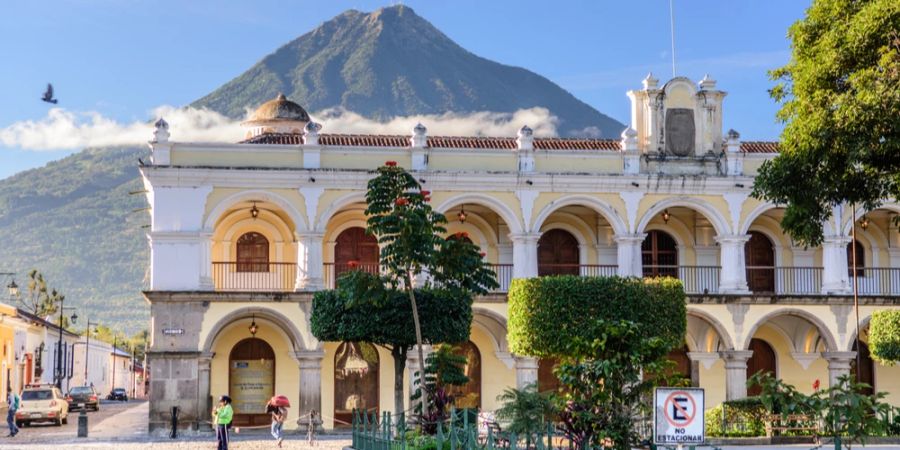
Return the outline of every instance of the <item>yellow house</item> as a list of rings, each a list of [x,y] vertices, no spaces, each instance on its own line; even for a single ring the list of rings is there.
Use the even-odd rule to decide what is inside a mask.
[[[151,307],[150,386],[151,430],[168,428],[171,408],[179,407],[183,426],[204,426],[215,398],[226,393],[235,398],[238,423],[264,424],[263,403],[272,394],[288,395],[292,402],[290,426],[314,409],[328,428],[344,425],[351,409],[391,410],[394,372],[390,354],[364,343],[319,342],[309,331],[312,293],[333,286],[336,276],[354,266],[377,271],[378,243],[364,233],[365,187],[375,168],[390,160],[409,169],[431,193],[433,205],[449,218],[448,233],[464,232],[483,250],[502,287],[476,300],[470,340],[462,346],[469,359],[469,398],[483,410],[498,408],[497,396],[506,388],[536,382],[543,387],[553,386],[552,362],[510,353],[506,335],[506,293],[510,279],[557,274],[679,277],[688,293],[688,330],[683,348],[669,355],[694,384],[706,389],[707,407],[748,395],[745,378],[759,370],[770,371],[807,393],[818,378],[825,385],[853,369],[896,404],[900,402],[900,369],[873,364],[864,343],[868,319],[875,310],[900,306],[900,232],[891,221],[900,210],[895,202],[869,212],[838,204],[824,226],[826,239],[820,248],[801,248],[780,230],[784,209],[749,197],[759,164],[777,155],[778,143],[741,141],[739,133],[722,129],[724,93],[712,79],[675,78],[663,84],[649,75],[641,87],[628,93],[632,103],[631,125],[616,139],[570,139],[538,137],[526,125],[513,137],[430,136],[426,127],[419,124],[407,135],[368,135],[326,134],[301,106],[281,96],[261,106],[246,126],[246,140],[235,144],[172,142],[165,120],[157,121],[150,163],[140,168],[151,209],[151,282],[145,296]],[[858,319],[853,308],[853,283],[861,295]],[[403,383],[408,390],[415,359],[409,359]],[[856,253],[858,270],[850,270],[847,257]],[[857,329],[864,345],[857,348]]]

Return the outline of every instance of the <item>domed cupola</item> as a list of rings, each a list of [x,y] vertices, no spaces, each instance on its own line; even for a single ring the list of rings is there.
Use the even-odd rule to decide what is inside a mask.
[[[262,104],[252,115],[249,120],[240,124],[247,129],[246,137],[250,138],[265,133],[280,133],[301,134],[306,124],[310,122],[310,117],[306,110],[298,104],[287,99],[285,95],[280,93],[276,98]]]

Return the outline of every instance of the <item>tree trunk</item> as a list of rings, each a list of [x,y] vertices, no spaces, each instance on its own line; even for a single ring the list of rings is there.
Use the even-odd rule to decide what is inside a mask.
[[[416,337],[416,342],[417,352],[419,359],[419,376],[422,396],[420,396],[421,412],[423,415],[427,412],[428,398],[429,393],[424,385],[425,369],[425,361],[422,343],[422,337],[414,290],[414,280],[412,271],[408,271],[407,284],[406,288],[411,302],[414,325]],[[415,380],[410,380],[411,383]]]
[[[406,368],[407,348],[403,346],[395,346],[391,348],[391,354],[394,360],[395,377],[394,390],[394,415],[398,421],[399,419],[399,414],[404,411],[404,396],[405,398],[403,379],[404,381],[404,372]]]

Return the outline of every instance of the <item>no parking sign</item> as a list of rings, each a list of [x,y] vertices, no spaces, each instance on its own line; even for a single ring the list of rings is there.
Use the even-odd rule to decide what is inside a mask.
[[[658,444],[666,444],[703,443],[705,439],[704,402],[704,390],[700,388],[657,388],[655,393],[654,422],[654,441]]]

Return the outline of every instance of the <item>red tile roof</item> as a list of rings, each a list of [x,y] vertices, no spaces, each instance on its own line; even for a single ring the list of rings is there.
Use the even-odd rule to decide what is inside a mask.
[[[332,146],[365,147],[395,147],[404,148],[410,146],[410,137],[402,135],[366,135],[344,134],[323,134],[319,136],[319,145]],[[480,149],[502,149],[513,150],[517,148],[516,138],[508,137],[472,137],[450,136],[428,136],[426,145],[430,148]],[[543,138],[534,138],[534,148],[540,150],[586,150],[619,151],[620,143],[616,140],[591,139]],[[297,145],[302,144],[302,135],[285,133],[264,133],[239,142],[247,144],[264,144]]]
[[[779,153],[779,143],[770,141],[747,141],[745,142],[741,142],[741,151],[748,153]]]

